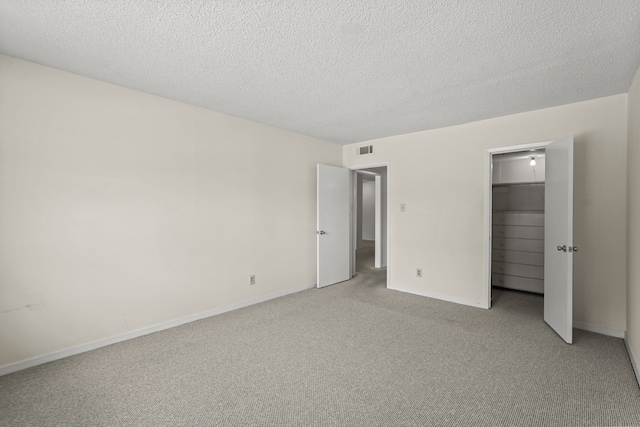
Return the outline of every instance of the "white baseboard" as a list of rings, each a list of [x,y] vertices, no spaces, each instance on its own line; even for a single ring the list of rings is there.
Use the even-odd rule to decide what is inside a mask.
[[[631,363],[639,386],[640,386],[640,370],[635,358],[633,351],[629,343],[628,342],[628,337],[626,331],[624,335],[624,340]]]
[[[112,337],[98,340],[59,351],[13,363],[6,365],[0,367],[0,376],[8,374],[67,357],[138,337],[178,326],[256,304],[315,287],[315,284],[304,285],[252,299],[191,315],[132,331],[123,333]]]
[[[483,304],[479,302],[437,293],[411,289],[400,286],[393,286],[387,286],[390,289],[417,295],[441,300],[464,305],[486,309],[487,307]],[[574,322],[572,327],[579,329],[597,333],[618,338],[624,338],[626,333],[625,331],[616,329],[592,325],[579,322]]]
[[[483,303],[462,298],[454,297],[448,295],[407,288],[400,286],[396,286],[392,285],[387,287],[389,289],[412,294],[454,303],[464,305],[480,308],[486,308]]]
[[[584,330],[601,334],[618,338],[625,338],[625,331],[616,329],[592,325],[584,323],[578,322],[573,322],[573,328]]]

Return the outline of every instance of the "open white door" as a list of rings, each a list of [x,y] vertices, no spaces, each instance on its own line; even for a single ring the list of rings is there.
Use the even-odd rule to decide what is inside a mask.
[[[569,136],[553,142],[545,146],[546,160],[545,205],[544,288],[544,320],[566,343],[572,344],[573,292],[573,252],[578,249],[573,247],[573,136]]]
[[[350,279],[350,223],[351,219],[350,210],[350,182],[351,170],[343,168],[318,164],[317,169],[317,287],[320,288]]]

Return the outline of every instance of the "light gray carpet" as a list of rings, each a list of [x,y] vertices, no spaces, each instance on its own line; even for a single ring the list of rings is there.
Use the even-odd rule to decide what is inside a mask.
[[[354,280],[319,290],[310,290],[1,377],[0,378],[0,426],[173,425],[284,426],[640,426],[640,393],[622,340],[577,330],[574,345],[565,345],[542,320],[542,297],[531,294],[494,290],[494,307],[488,311],[387,290],[384,286],[385,271],[373,271],[370,262],[359,258],[361,270]]]

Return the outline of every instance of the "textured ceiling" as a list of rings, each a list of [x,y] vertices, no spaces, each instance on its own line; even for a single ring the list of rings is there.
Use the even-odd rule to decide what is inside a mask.
[[[386,0],[330,0],[317,2],[292,0],[1,0],[0,5],[0,53],[342,144],[457,124],[627,92],[640,63],[640,0]]]

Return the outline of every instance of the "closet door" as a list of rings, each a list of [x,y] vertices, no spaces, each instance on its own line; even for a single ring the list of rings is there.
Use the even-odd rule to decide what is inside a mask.
[[[573,289],[573,252],[578,249],[573,248],[573,136],[569,136],[553,142],[546,146],[545,236],[544,309],[544,320],[564,340],[568,343],[572,343]]]

